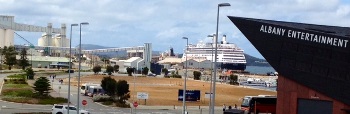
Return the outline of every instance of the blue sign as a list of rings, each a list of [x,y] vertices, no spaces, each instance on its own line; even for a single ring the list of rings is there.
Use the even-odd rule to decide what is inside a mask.
[[[185,101],[199,101],[200,99],[200,90],[186,90],[186,94],[185,92],[186,96]],[[183,101],[183,91],[181,88],[178,92],[178,101]]]

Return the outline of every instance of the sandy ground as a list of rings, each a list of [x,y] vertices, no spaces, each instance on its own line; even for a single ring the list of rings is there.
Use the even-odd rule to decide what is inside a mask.
[[[145,105],[149,105],[174,106],[172,105],[181,106],[182,102],[178,100],[178,90],[183,88],[184,82],[183,84],[183,79],[173,78],[166,78],[144,77],[136,77],[135,88],[134,87],[134,78],[130,76],[111,76],[117,80],[126,80],[129,84],[129,89],[131,92],[131,98],[128,100],[133,101],[134,96],[136,100],[135,92],[145,92],[149,94],[149,100],[148,98]],[[276,92],[260,90],[256,89],[246,88],[224,84],[216,83],[216,99],[215,103],[217,106],[221,106],[224,104],[227,106],[231,105],[232,107],[234,104],[241,105],[241,100],[244,96],[263,95],[276,95]],[[186,104],[189,106],[197,106],[199,105],[204,106],[208,106],[209,102],[209,98],[205,98],[205,92],[209,92],[210,84],[211,83],[199,81],[189,80],[187,82],[187,90],[201,90],[201,100],[197,102],[187,102]],[[100,83],[104,75],[91,75],[89,76],[85,76],[81,78],[81,83],[88,83],[86,82],[95,83]],[[77,85],[77,80],[78,79],[74,78],[70,80],[72,85]],[[137,100],[141,105],[145,104],[145,100]],[[68,79],[64,79],[64,82],[68,82]]]

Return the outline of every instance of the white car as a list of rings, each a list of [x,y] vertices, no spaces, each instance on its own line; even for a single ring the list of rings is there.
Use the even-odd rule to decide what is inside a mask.
[[[55,104],[52,108],[52,114],[67,114],[68,105],[63,105]],[[77,114],[77,108],[71,105],[69,107],[69,114]],[[82,114],[89,114],[89,112],[85,110],[79,110],[79,113]]]

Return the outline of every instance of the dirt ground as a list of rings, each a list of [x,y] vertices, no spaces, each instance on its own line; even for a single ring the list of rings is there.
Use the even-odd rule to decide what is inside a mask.
[[[174,106],[172,105],[181,106],[183,101],[178,101],[178,90],[183,88],[183,79],[173,78],[167,78],[145,77],[136,77],[135,88],[134,87],[134,78],[130,76],[111,76],[117,80],[126,80],[129,84],[129,89],[131,92],[131,96],[130,101],[133,101],[134,97],[136,100],[135,92],[144,92],[148,93],[149,97],[146,101],[146,105],[169,106]],[[260,90],[256,89],[246,88],[224,84],[216,83],[216,97],[215,104],[218,106],[222,106],[224,103],[227,107],[228,105],[234,106],[234,104],[241,105],[241,100],[244,96],[263,95],[276,95],[276,92]],[[210,84],[209,82],[196,81],[192,80],[187,80],[187,90],[201,90],[201,100],[197,102],[187,102],[186,104],[189,106],[208,106],[209,102],[209,98],[205,98],[205,92],[209,92]],[[89,82],[90,83],[100,83],[103,77],[107,77],[104,75],[91,75],[82,77],[81,78],[81,84]],[[78,79],[74,78],[70,80],[72,85],[77,85],[77,80]],[[137,100],[141,105],[145,104],[145,100]],[[68,79],[64,79],[64,82],[68,82]]]

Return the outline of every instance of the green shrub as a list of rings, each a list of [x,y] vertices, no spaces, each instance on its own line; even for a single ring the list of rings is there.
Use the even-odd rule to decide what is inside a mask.
[[[126,108],[130,108],[130,105],[123,103],[115,102],[115,105],[118,107]]]
[[[24,97],[3,97],[2,100],[13,102],[20,103],[30,103],[30,100],[32,100],[32,98]]]
[[[58,97],[47,97],[49,98],[39,99],[39,102],[37,103],[42,104],[57,104],[66,103],[68,100],[66,98]]]
[[[24,74],[15,74],[7,76],[7,78],[11,78],[24,79],[26,75]]]
[[[177,74],[172,75],[173,78],[182,78],[182,76]]]
[[[113,101],[105,101],[101,103],[104,105],[112,105],[113,103]]]
[[[193,71],[194,79],[195,80],[200,80],[201,72],[197,71]]]
[[[26,80],[24,79],[17,79],[17,81],[19,81],[22,82],[20,81],[24,82]]]
[[[33,95],[33,94],[32,90],[21,90],[23,91],[18,91],[17,94],[18,96],[23,97],[32,97]]]
[[[11,89],[6,89],[8,90],[4,90],[2,93],[2,95],[6,96],[19,97],[32,97],[33,95],[33,94],[32,90],[26,89],[19,89],[15,90]]]
[[[240,83],[237,82],[238,78],[238,75],[235,75],[231,74],[230,77],[230,84],[233,85],[238,85]]]
[[[17,88],[15,89],[22,88],[32,88],[27,84],[6,84],[5,83],[4,88]]]
[[[110,97],[111,96],[103,95],[96,95],[94,96],[93,96],[92,100],[95,102],[100,102],[113,101]]]

